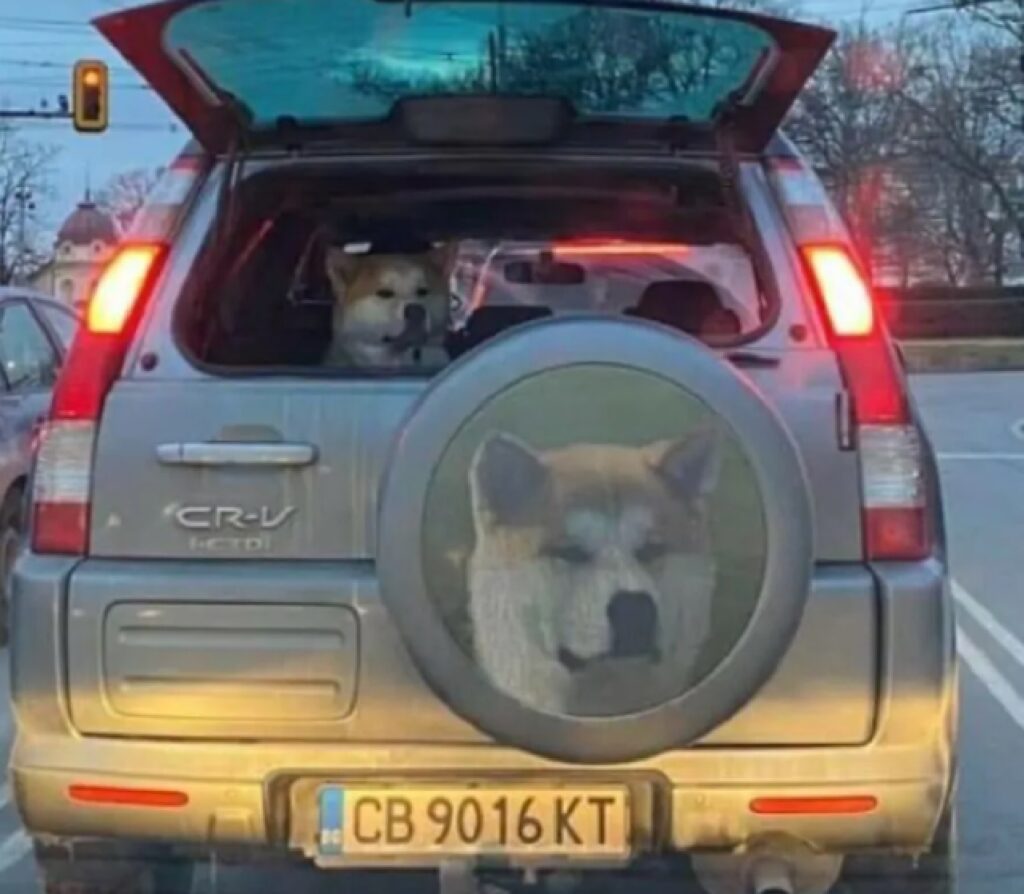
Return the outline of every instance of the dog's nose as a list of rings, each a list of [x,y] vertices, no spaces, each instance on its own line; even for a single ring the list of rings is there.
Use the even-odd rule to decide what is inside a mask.
[[[405,322],[416,327],[422,327],[426,322],[427,315],[426,310],[422,304],[412,303],[404,306],[403,314]]]
[[[607,607],[607,615],[610,623],[612,636],[611,653],[617,657],[629,657],[653,655],[657,652],[657,634],[658,616],[657,607],[651,595],[644,591],[618,591],[612,598]]]

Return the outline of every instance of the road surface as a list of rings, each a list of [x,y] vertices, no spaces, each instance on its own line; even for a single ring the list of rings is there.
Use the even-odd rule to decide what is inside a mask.
[[[958,609],[962,663],[960,809],[961,894],[1000,894],[1024,890],[1024,572],[1019,565],[1024,559],[1024,373],[926,375],[916,379],[913,386],[939,456]],[[0,892],[37,892],[28,841],[17,820],[6,785],[0,788]],[[229,894],[289,890],[291,894],[337,889],[337,877],[325,879],[307,871],[296,877],[260,870],[224,869],[219,874],[221,890]],[[0,666],[0,746],[6,759],[12,722],[6,704],[8,670],[5,661]],[[208,872],[196,884],[195,894],[210,891]],[[420,887],[406,884],[391,887],[389,894]]]

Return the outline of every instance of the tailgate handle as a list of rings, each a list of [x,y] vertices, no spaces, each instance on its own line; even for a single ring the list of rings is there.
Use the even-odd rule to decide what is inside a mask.
[[[158,461],[165,465],[212,467],[235,466],[298,467],[312,464],[318,458],[315,445],[305,443],[263,442],[212,442],[168,443],[158,445],[156,449]]]

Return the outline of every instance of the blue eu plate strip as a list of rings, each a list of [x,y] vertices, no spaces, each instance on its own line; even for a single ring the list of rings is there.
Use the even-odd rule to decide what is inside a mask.
[[[340,788],[329,787],[321,790],[320,797],[320,853],[324,855],[340,855],[342,851],[342,828],[344,813],[344,790]]]

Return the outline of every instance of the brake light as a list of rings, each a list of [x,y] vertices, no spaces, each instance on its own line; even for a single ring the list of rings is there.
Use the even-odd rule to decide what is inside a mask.
[[[931,552],[931,537],[920,435],[909,413],[905,383],[893,348],[878,319],[870,288],[847,246],[834,244],[809,244],[801,248],[851,400],[860,464],[865,556],[874,560],[911,560],[925,557]]]
[[[86,322],[77,333],[55,387],[48,421],[40,429],[32,492],[32,549],[41,553],[84,554],[87,546],[93,458],[96,430],[106,395],[121,371],[128,344],[165,252],[161,244],[128,244],[119,249],[97,281],[86,314]]]
[[[630,242],[629,241],[589,241],[560,243],[553,246],[554,257],[581,257],[654,255],[659,256],[678,256],[687,252],[687,246],[681,243],[659,242]]]
[[[874,307],[868,287],[845,248],[833,245],[810,245],[803,248],[803,253],[813,273],[832,332],[838,336],[869,336],[874,329],[875,323]]]
[[[127,246],[117,253],[102,274],[96,284],[88,306],[86,324],[89,331],[95,334],[120,334],[143,291],[144,286],[161,251],[161,246],[150,244]]]

